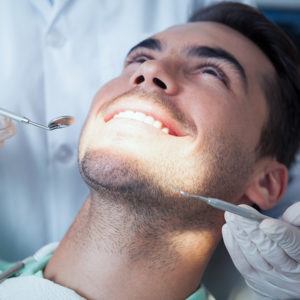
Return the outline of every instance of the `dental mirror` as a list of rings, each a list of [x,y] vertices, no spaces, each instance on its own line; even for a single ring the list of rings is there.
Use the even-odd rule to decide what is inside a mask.
[[[48,128],[51,130],[60,128],[64,128],[69,126],[73,124],[75,120],[75,118],[71,116],[60,116],[62,117],[58,117],[52,120],[48,123]]]
[[[20,116],[14,113],[1,108],[0,109],[0,115],[2,115],[11,119],[27,124],[33,125],[46,130],[53,130],[67,127],[73,124],[75,120],[75,118],[71,116],[61,116],[54,119],[49,122],[47,126],[34,122],[25,117]]]

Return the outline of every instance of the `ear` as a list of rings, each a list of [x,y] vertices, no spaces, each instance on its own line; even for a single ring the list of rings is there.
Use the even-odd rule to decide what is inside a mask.
[[[285,192],[287,186],[288,178],[288,172],[286,166],[280,163],[274,159],[263,159],[258,162],[255,168],[254,174],[244,194],[245,198],[256,204],[263,210],[269,209],[275,206],[282,198]]]

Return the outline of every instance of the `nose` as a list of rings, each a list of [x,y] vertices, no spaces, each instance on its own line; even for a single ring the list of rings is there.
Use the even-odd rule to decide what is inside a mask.
[[[150,89],[154,89],[158,90],[163,91],[167,94],[172,95],[176,94],[178,91],[178,84],[173,73],[172,75],[171,72],[166,69],[168,67],[161,65],[163,64],[159,62],[154,60],[150,60],[141,64],[134,74],[131,76],[130,81],[131,85],[135,86],[139,86]]]

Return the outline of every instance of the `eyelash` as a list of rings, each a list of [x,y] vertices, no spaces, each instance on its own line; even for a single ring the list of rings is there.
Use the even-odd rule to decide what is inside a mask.
[[[204,71],[210,71],[207,73],[216,77],[220,80],[227,86],[228,86],[229,80],[227,76],[220,65],[215,62],[204,62],[199,65],[198,65],[196,69],[198,70],[200,69],[204,69]],[[202,71],[202,73],[206,73],[204,72]]]
[[[217,78],[221,81],[228,87],[229,83],[229,81],[228,77],[225,73],[220,65],[215,62],[204,62],[197,66],[196,70],[203,69],[204,67],[205,71],[209,71],[207,73]],[[148,55],[141,51],[141,52],[137,51],[137,53],[133,53],[126,59],[125,66],[127,66],[131,64],[136,63],[142,64],[146,61],[153,59],[154,58],[149,55]],[[206,72],[201,72],[204,73]]]
[[[148,55],[143,52],[138,52],[137,50],[137,53],[133,53],[127,57],[125,64],[125,66],[127,66],[133,63],[142,63],[148,60],[154,59],[152,57]]]

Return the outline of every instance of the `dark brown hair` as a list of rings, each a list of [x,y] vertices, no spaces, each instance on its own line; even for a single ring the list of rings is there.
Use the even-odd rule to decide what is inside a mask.
[[[269,156],[274,157],[280,162],[290,167],[294,160],[299,147],[300,137],[300,61],[299,54],[296,48],[284,32],[255,8],[243,4],[232,2],[224,2],[210,6],[196,12],[190,17],[189,22],[197,22],[208,21],[220,23],[229,27],[244,35],[259,47],[272,63],[276,71],[275,78],[271,75],[262,82],[262,87],[265,94],[269,112],[267,121],[262,131],[260,141],[257,147],[259,157]]]

